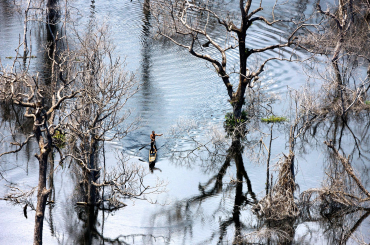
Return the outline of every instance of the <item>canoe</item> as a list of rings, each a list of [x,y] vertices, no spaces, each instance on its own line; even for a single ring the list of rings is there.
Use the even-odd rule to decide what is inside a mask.
[[[157,153],[154,151],[155,152],[149,151],[149,163],[152,163],[156,161],[156,159]]]

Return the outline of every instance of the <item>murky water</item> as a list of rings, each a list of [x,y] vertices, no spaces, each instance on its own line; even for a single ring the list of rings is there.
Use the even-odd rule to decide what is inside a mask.
[[[245,151],[242,163],[251,185],[243,184],[242,191],[249,200],[241,201],[234,180],[241,167],[234,158],[229,164],[226,160],[228,145],[220,150],[219,157],[214,159],[205,152],[199,152],[199,156],[182,160],[172,152],[191,149],[193,145],[187,141],[189,134],[197,139],[205,141],[212,130],[222,132],[225,113],[231,110],[224,85],[204,61],[192,57],[188,52],[168,43],[150,39],[151,14],[144,11],[142,2],[125,0],[92,2],[76,1],[69,3],[76,8],[77,29],[82,28],[87,22],[108,23],[111,29],[110,33],[118,55],[126,58],[127,70],[135,72],[142,85],[141,90],[128,102],[128,108],[133,109],[133,117],[141,116],[141,127],[120,141],[106,144],[107,166],[115,166],[115,151],[123,152],[132,157],[132,161],[147,167],[147,158],[148,148],[138,150],[149,141],[149,135],[152,130],[165,135],[157,139],[157,146],[161,147],[153,173],[147,176],[146,183],[154,183],[157,177],[168,182],[167,192],[152,197],[164,205],[153,204],[139,200],[134,201],[127,200],[127,207],[109,214],[92,210],[88,212],[75,205],[79,198],[72,195],[75,185],[73,176],[67,167],[59,168],[54,177],[54,204],[47,207],[43,236],[44,244],[122,244],[176,244],[232,244],[236,227],[241,227],[244,233],[253,232],[260,224],[248,205],[254,195],[258,198],[263,196],[265,191],[266,166],[254,162]],[[334,127],[332,122],[319,126],[316,134],[301,142],[299,149],[296,181],[301,191],[319,186],[324,178],[329,156],[322,143],[327,135],[333,134],[335,139],[341,127]],[[30,244],[33,238],[34,212],[29,210],[27,220],[23,215],[21,206],[17,206],[1,201],[0,244]],[[287,87],[298,88],[307,81],[299,64],[275,61],[269,65],[262,78],[264,84],[268,84],[267,93],[278,93],[285,100]],[[4,57],[13,56],[19,39],[18,35],[23,32],[22,19],[6,0],[0,3],[0,56],[4,66],[11,60]],[[28,151],[2,158],[1,167],[8,181],[31,187],[37,184],[38,167],[32,154],[33,145]],[[325,226],[313,220],[303,221],[296,223],[295,243],[324,244],[333,242]],[[256,24],[249,36],[248,43],[251,47],[260,47],[273,44],[282,39],[284,32],[277,28]],[[37,57],[31,64],[31,70],[42,70],[43,57],[41,53],[46,39],[45,27],[35,24],[32,29],[33,52]],[[275,126],[272,150],[273,162],[277,162],[277,155],[287,151],[287,132],[284,126]],[[358,137],[365,156],[369,153],[366,145],[368,129],[364,122],[369,120],[366,114],[362,119],[352,120],[349,125]],[[299,16],[302,12],[312,12],[314,2],[300,2],[279,7],[277,15]],[[354,143],[351,132],[342,124],[343,132],[342,147],[352,153]],[[368,161],[361,156],[353,158],[361,164],[365,180]],[[185,125],[191,129],[174,135],[171,131],[179,124]],[[288,106],[288,102],[280,102],[273,106],[283,115]],[[263,14],[268,15],[275,2],[266,0]],[[2,131],[7,132],[16,123],[4,121]],[[369,218],[361,224],[360,230],[369,230]],[[223,186],[217,190],[217,177],[221,175]],[[1,195],[7,191],[8,187],[2,185],[0,189]],[[236,53],[229,53],[230,60],[237,59]],[[236,202],[241,202],[240,210],[235,212]],[[236,2],[231,0],[228,6],[232,9]],[[298,56],[304,57],[305,53],[297,52]],[[263,126],[262,130],[269,130],[269,126]],[[260,58],[266,58],[268,54],[262,54]],[[19,132],[19,138],[25,137]],[[356,148],[353,153],[358,155]]]

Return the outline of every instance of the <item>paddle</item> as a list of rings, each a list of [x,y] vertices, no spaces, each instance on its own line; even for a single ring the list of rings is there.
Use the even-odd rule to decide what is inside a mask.
[[[162,148],[162,147],[166,145],[166,143],[164,144],[157,149],[158,150]]]
[[[147,144],[146,144],[139,149],[139,152],[141,150],[150,144],[151,143]]]
[[[139,149],[139,151],[146,147],[147,146],[151,144],[151,143],[147,144],[146,144]],[[161,145],[161,147],[162,147],[162,146]]]

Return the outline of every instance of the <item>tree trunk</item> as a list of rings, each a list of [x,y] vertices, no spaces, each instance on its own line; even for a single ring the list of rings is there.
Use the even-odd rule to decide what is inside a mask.
[[[33,130],[34,134],[39,146],[40,154],[35,156],[39,162],[39,178],[37,200],[37,204],[35,218],[34,241],[34,245],[41,245],[42,241],[43,223],[45,212],[46,202],[51,189],[46,189],[46,182],[48,157],[51,150],[52,139],[45,121],[46,121],[43,116],[45,112],[42,108],[37,108],[35,113],[36,119],[34,122]],[[41,130],[41,125],[43,121],[44,123],[42,126],[47,130],[44,132],[46,139],[46,145]]]
[[[34,240],[34,245],[41,245],[42,243],[43,222],[44,218],[46,203],[48,196],[50,192],[51,191],[46,188],[46,183],[47,163],[49,151],[42,149],[41,152],[42,152],[39,157],[38,155],[39,163],[39,179],[37,199],[37,203],[35,219]]]
[[[235,96],[235,97],[233,105],[233,114],[235,119],[240,119],[241,117],[242,108],[245,100],[244,95],[245,91],[245,87],[244,89],[244,93],[243,94],[239,96]]]
[[[240,33],[238,33],[239,51],[239,63],[240,61],[239,68],[239,83],[238,88],[232,99],[233,110],[233,114],[235,119],[240,119],[241,115],[242,108],[244,104],[245,100],[245,97],[244,97],[247,85],[248,85],[247,72],[247,65],[246,40],[246,29],[247,25],[243,23],[242,24],[241,29],[242,29]]]
[[[94,171],[96,168],[97,169],[96,159],[96,155],[98,146],[98,141],[95,140],[95,135],[92,135],[91,139],[89,161],[89,169],[95,169],[89,172],[91,173],[88,174],[88,203],[91,205],[95,205],[96,203],[96,186],[92,183],[96,181],[97,172],[95,171]]]

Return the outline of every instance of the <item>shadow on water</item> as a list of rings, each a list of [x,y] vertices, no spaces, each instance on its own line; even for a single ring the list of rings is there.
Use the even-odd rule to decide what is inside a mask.
[[[196,223],[200,220],[209,220],[213,218],[207,216],[211,211],[211,216],[220,216],[218,229],[214,230],[211,234],[202,236],[201,240],[207,244],[211,244],[227,242],[229,238],[227,235],[231,228],[235,229],[234,236],[234,243],[238,243],[242,238],[244,230],[250,228],[250,225],[241,218],[241,210],[257,202],[256,196],[252,189],[252,185],[245,168],[242,155],[243,151],[240,141],[236,140],[228,148],[225,155],[213,155],[219,150],[216,145],[213,151],[207,151],[209,161],[205,160],[202,164],[204,168],[212,169],[213,174],[208,180],[203,183],[198,183],[199,194],[190,197],[176,202],[172,206],[152,215],[151,220],[153,227],[160,226],[169,226],[168,239],[179,233],[183,233],[183,244],[187,244],[193,235],[193,232],[198,233]],[[235,170],[235,179],[228,180],[228,172]],[[180,154],[187,154],[192,151],[185,151]],[[176,164],[187,165],[192,163],[178,163]],[[189,161],[187,157],[179,161]],[[174,159],[179,159],[178,156],[173,156]],[[221,201],[214,201],[219,198]],[[194,163],[194,159],[189,160]],[[173,153],[177,155],[179,152]]]

